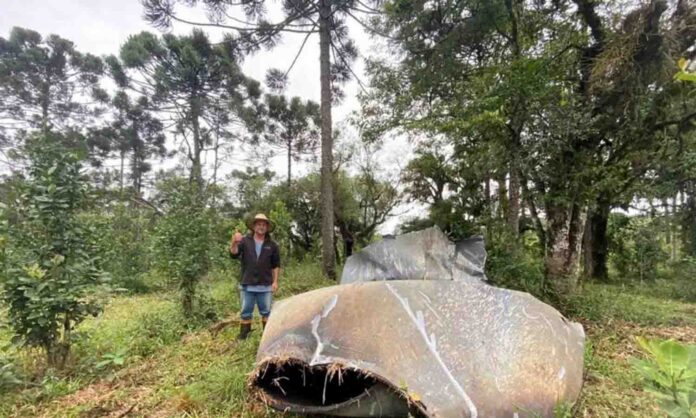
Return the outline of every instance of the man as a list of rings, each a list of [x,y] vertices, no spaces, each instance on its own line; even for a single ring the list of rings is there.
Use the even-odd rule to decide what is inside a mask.
[[[258,308],[264,329],[271,311],[272,296],[278,289],[278,280],[280,268],[280,253],[278,245],[271,238],[270,233],[275,227],[274,223],[268,219],[265,215],[260,213],[246,223],[251,232],[244,237],[238,230],[233,236],[229,251],[232,258],[241,260],[241,282],[240,287],[241,311],[241,321],[239,339],[246,339],[251,331],[252,318],[255,304]]]

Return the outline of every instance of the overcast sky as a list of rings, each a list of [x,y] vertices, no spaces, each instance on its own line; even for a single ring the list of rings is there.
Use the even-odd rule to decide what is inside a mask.
[[[0,36],[7,37],[13,25],[35,30],[43,35],[56,34],[74,42],[79,51],[102,55],[117,54],[121,45],[129,35],[144,31],[159,32],[142,19],[143,10],[139,0],[0,0]],[[288,95],[301,97],[319,102],[320,97],[318,51],[318,35],[313,35],[306,44],[300,57],[289,75]],[[287,69],[302,43],[303,35],[289,33],[275,49],[258,53],[244,60],[243,69],[246,74],[263,82],[266,72],[270,68]],[[387,142],[376,156],[380,164],[393,179],[412,154],[411,148],[405,139]],[[353,66],[354,71],[365,83],[366,79],[363,70],[364,57],[384,53],[385,47],[379,40],[371,39],[358,24],[349,24],[351,35],[356,42],[361,55]],[[345,86],[346,98],[333,112],[334,125],[340,124],[350,113],[358,108],[357,95],[361,88],[355,80]],[[234,168],[243,168],[249,165],[258,165],[253,153],[246,151],[232,157],[221,169],[223,176]],[[282,178],[287,174],[284,156],[280,155],[270,161],[271,168]],[[206,21],[201,10],[192,10],[179,6],[180,14],[190,20]],[[398,210],[401,218],[421,213],[423,209],[403,204]],[[171,31],[176,34],[188,33],[193,29],[189,25],[175,24]],[[301,175],[312,169],[311,165],[299,164],[293,174]],[[391,233],[398,219],[392,219],[381,229]],[[212,40],[220,39],[222,31],[206,29]],[[349,133],[348,138],[357,139],[356,133]]]

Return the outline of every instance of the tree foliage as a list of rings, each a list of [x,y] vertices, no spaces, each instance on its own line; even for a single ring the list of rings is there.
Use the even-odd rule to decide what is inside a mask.
[[[86,204],[88,189],[78,158],[57,144],[59,139],[52,136],[40,136],[31,143],[28,153],[30,164],[27,181],[17,214],[19,218],[16,223],[10,225],[3,281],[3,299],[9,308],[8,315],[17,343],[44,348],[50,366],[62,367],[67,359],[73,339],[75,326],[88,315],[97,315],[101,309],[89,296],[89,289],[99,282],[100,274],[95,265],[95,256],[90,254],[85,229],[77,217]]]
[[[108,98],[107,94],[99,85],[99,80],[104,71],[102,59],[91,54],[79,52],[71,41],[55,35],[50,35],[44,38],[37,32],[15,26],[7,39],[0,37],[0,95],[3,99],[0,105],[0,134],[9,135],[2,139],[8,140],[21,130],[40,129],[44,135],[50,130],[64,131],[70,129],[81,131],[100,110],[99,106],[94,106],[93,100],[104,103]]]
[[[321,193],[322,211],[321,222],[322,256],[324,272],[327,277],[335,278],[335,270],[333,248],[334,209],[332,192],[333,148],[332,102],[339,100],[344,96],[340,86],[354,75],[351,66],[358,53],[356,46],[348,34],[347,20],[352,19],[364,27],[371,27],[360,18],[370,17],[379,13],[374,2],[364,2],[359,0],[341,1],[316,0],[305,2],[282,2],[280,6],[284,17],[281,21],[273,22],[268,18],[268,2],[232,3],[222,0],[203,0],[199,3],[206,9],[209,22],[194,22],[180,17],[176,10],[176,3],[195,5],[199,1],[190,2],[182,0],[145,0],[145,18],[156,26],[170,28],[173,21],[200,26],[214,26],[230,31],[225,40],[247,54],[263,47],[270,49],[278,44],[283,34],[294,33],[304,34],[304,39],[295,58],[286,71],[275,69],[268,72],[267,81],[275,90],[280,90],[286,82],[287,76],[297,60],[312,33],[319,35],[320,55],[319,59],[321,95]],[[233,9],[242,13],[247,20],[241,20],[231,16]]]
[[[265,98],[268,114],[268,120],[266,124],[265,136],[266,142],[276,149],[287,153],[287,184],[291,185],[292,171],[292,160],[298,161],[304,154],[312,154],[318,146],[320,121],[319,105],[311,101],[303,102],[301,98],[295,97],[289,100],[285,96],[267,94]]]
[[[204,185],[202,155],[213,142],[214,128],[222,121],[217,117],[221,103],[235,116],[225,122],[253,125],[256,108],[254,103],[260,94],[259,83],[245,76],[238,65],[238,56],[232,41],[228,39],[219,44],[212,44],[205,33],[195,29],[190,36],[163,35],[160,39],[147,31],[130,37],[122,47],[120,55],[122,64],[111,58],[111,70],[117,79],[122,78],[131,89],[151,98],[159,110],[169,112],[177,134],[181,136],[186,146],[185,154],[191,165],[190,175],[201,191]],[[128,83],[128,77],[118,75],[124,73],[124,68],[135,70],[142,81]]]
[[[198,190],[198,184],[182,178],[171,178],[159,187],[162,194],[163,207],[165,214],[156,225],[154,256],[158,267],[178,283],[182,300],[182,310],[187,317],[191,317],[195,313],[196,291],[198,283],[208,273],[210,266],[210,246],[214,242],[211,229],[212,222],[211,212],[207,207],[207,194]]]
[[[660,159],[648,157],[670,152],[693,116],[682,103],[693,101],[692,87],[674,81],[676,59],[689,51],[694,42],[693,11],[686,1],[678,1],[666,17],[666,2],[656,0],[633,8],[630,12],[609,5],[600,13],[598,3],[579,0],[569,2],[465,1],[439,8],[428,3],[397,0],[387,3],[381,25],[401,55],[397,63],[377,59],[368,65],[372,89],[362,97],[362,126],[369,140],[395,130],[415,137],[430,136],[429,140],[417,142],[418,158],[408,167],[405,178],[412,198],[430,200],[436,219],[478,220],[479,226],[490,231],[489,216],[496,216],[505,222],[514,243],[524,223],[519,218],[528,215],[544,251],[546,277],[560,295],[576,290],[582,236],[587,235],[586,247],[601,241],[610,209],[635,196],[638,182],[657,168]],[[589,237],[584,222],[589,210],[591,220]],[[437,154],[427,148],[437,142]],[[578,14],[586,26],[575,24]]]
[[[143,176],[152,170],[152,165],[148,160],[153,157],[158,157],[162,158],[166,156],[164,125],[153,113],[151,101],[145,96],[138,97],[135,101],[124,90],[120,90],[114,96],[112,103],[116,116],[115,120],[108,126],[92,130],[88,136],[88,141],[92,144],[92,148],[101,150],[97,166],[105,159],[114,154],[120,159],[119,184],[121,192],[124,188],[124,180],[125,172],[124,168],[125,160],[129,161],[130,170],[128,175],[133,193],[140,197],[143,186]]]

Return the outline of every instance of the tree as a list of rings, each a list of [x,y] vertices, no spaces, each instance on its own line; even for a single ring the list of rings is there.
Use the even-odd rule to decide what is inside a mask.
[[[596,133],[591,139],[595,147],[597,164],[596,197],[590,206],[584,240],[585,271],[588,276],[603,280],[608,278],[607,261],[608,248],[607,229],[609,214],[612,208],[628,204],[638,189],[645,174],[656,169],[671,151],[675,141],[670,139],[683,134],[688,121],[696,117],[688,108],[693,107],[693,92],[693,86],[674,82],[675,63],[688,52],[696,39],[696,32],[693,27],[696,16],[688,1],[677,1],[671,16],[664,16],[668,10],[668,2],[655,0],[639,7],[624,15],[619,11],[611,11],[623,22],[619,28],[613,28],[610,22],[617,19],[610,15],[605,17],[598,13],[596,3],[578,0],[576,3],[583,19],[591,30],[592,42],[584,49],[580,67],[583,75],[580,90],[593,116],[591,127]]]
[[[425,150],[417,150],[416,157],[409,161],[402,175],[403,180],[406,185],[405,191],[411,198],[420,202],[436,206],[441,204],[445,199],[445,194],[447,187],[455,182],[451,167],[447,163],[446,158],[440,151],[436,150],[431,151]]]
[[[276,174],[268,169],[260,171],[258,167],[247,167],[244,171],[235,169],[228,177],[235,186],[233,193],[235,205],[235,209],[232,215],[236,218],[245,218],[257,212],[266,212],[274,203],[276,198],[270,196],[271,183]]]
[[[300,248],[306,252],[312,251],[315,247],[321,232],[320,228],[321,210],[321,182],[319,173],[311,173],[300,178],[293,182],[290,189],[287,193],[287,206],[292,218],[293,226],[290,237],[295,248]]]
[[[9,226],[9,246],[14,254],[7,259],[2,280],[3,292],[2,297],[8,308],[9,321],[15,333],[15,340],[26,345],[42,347],[45,352],[49,366],[61,368],[68,357],[74,336],[73,329],[88,315],[96,315],[101,308],[88,295],[87,289],[99,282],[100,275],[85,239],[85,230],[77,215],[85,206],[87,198],[87,181],[83,176],[78,158],[60,145],[60,139],[49,134],[32,140],[29,146],[28,154],[30,163],[26,188],[21,199],[21,210],[15,211],[21,218]]]
[[[575,289],[575,268],[580,248],[577,229],[582,227],[585,193],[582,179],[586,154],[580,146],[585,136],[582,129],[586,121],[583,110],[567,93],[573,86],[573,50],[562,41],[574,41],[572,21],[560,4],[552,5],[506,1],[485,2],[466,1],[447,8],[431,8],[424,4],[408,2],[387,3],[388,16],[382,24],[405,57],[396,65],[379,62],[371,63],[372,84],[377,88],[362,101],[368,131],[375,134],[396,128],[408,131],[440,135],[448,140],[458,178],[462,180],[453,194],[463,203],[450,200],[471,215],[482,213],[478,201],[465,202],[472,193],[490,205],[490,178],[498,178],[500,206],[513,238],[519,229],[520,188],[541,197],[546,214],[546,274],[560,295]],[[380,102],[391,104],[390,114],[378,108]],[[555,123],[564,129],[540,129]],[[548,42],[549,36],[558,42]]]
[[[287,152],[287,185],[291,187],[291,167],[293,159],[297,160],[303,154],[313,152],[319,139],[320,114],[318,105],[311,101],[302,102],[301,98],[293,97],[289,102],[284,96],[266,94],[266,101],[269,119],[267,126],[266,141],[273,146]]]
[[[183,186],[177,178],[165,200],[170,207],[160,223],[157,234],[160,259],[168,262],[162,267],[181,282],[183,312],[190,317],[193,312],[197,284],[210,268],[211,224],[208,205],[210,193],[204,178],[202,157],[210,145],[217,142],[222,125],[236,121],[252,127],[256,120],[256,101],[260,95],[260,83],[245,76],[238,65],[238,56],[230,38],[214,45],[201,30],[193,30],[190,36],[165,35],[160,38],[147,32],[131,36],[121,48],[120,55],[123,67],[114,59],[110,60],[112,74],[121,86],[141,95],[150,97],[158,112],[169,114],[177,135],[184,139],[187,159],[190,163],[189,184]],[[228,118],[220,118],[222,104],[235,116]],[[136,73],[129,76],[128,69]]]
[[[646,95],[655,85],[655,70],[640,63],[654,61],[656,24],[663,10],[657,0],[625,15],[612,8],[607,19],[621,18],[629,33],[610,37],[596,25],[604,19],[595,10],[596,2],[575,1],[576,9],[563,2],[527,2],[503,0],[491,2],[466,1],[444,8],[419,3],[395,1],[386,5],[388,14],[382,25],[392,36],[394,46],[403,51],[403,58],[396,66],[377,61],[369,65],[374,90],[364,97],[363,111],[367,131],[374,136],[391,129],[442,135],[452,144],[454,159],[473,166],[484,157],[493,164],[493,173],[499,180],[499,195],[511,233],[516,234],[523,197],[544,248],[545,271],[548,281],[560,296],[573,292],[577,284],[580,247],[587,209],[598,196],[602,181],[613,177],[612,169],[624,170],[634,153],[655,151],[655,136],[642,134],[619,165],[604,164],[612,139],[620,137],[624,144],[613,142],[617,150],[625,147],[641,130],[665,124],[667,120],[657,110],[664,107],[661,88],[651,97]],[[603,55],[604,48],[596,45],[597,38],[638,41],[629,49],[621,46]],[[670,23],[667,28],[675,39],[680,39],[690,25]],[[481,184],[488,184],[491,175],[482,170],[472,170],[471,174]],[[643,96],[628,96],[629,102],[619,100],[629,86]],[[682,23],[688,21],[683,1],[675,14]],[[575,9],[585,20],[588,29],[574,25]],[[628,114],[640,115],[642,122],[633,129],[624,129],[637,119]],[[690,34],[683,44],[692,45]],[[506,156],[501,162],[494,153]],[[625,115],[613,110],[626,109]],[[509,190],[504,201],[504,187]],[[457,195],[464,196],[463,188]]]
[[[201,30],[194,30],[190,36],[163,35],[160,39],[147,31],[130,37],[121,48],[121,59],[125,68],[137,71],[136,80],[128,81],[134,77],[123,78],[125,85],[143,95],[150,97],[157,110],[168,112],[176,128],[176,133],[182,137],[186,147],[186,154],[191,164],[190,179],[198,184],[198,190],[202,192],[205,184],[203,173],[202,156],[212,142],[214,125],[205,123],[214,119],[219,112],[219,103],[226,103],[228,108],[235,116],[237,121],[252,123],[255,116],[255,101],[260,95],[259,83],[245,76],[241,71],[237,62],[238,57],[232,41],[228,39],[219,44],[213,44]],[[122,70],[115,64],[111,70],[117,75]]]
[[[107,155],[115,150],[120,160],[119,183],[121,192],[123,192],[124,184],[124,166],[127,155],[130,162],[130,171],[129,175],[133,192],[138,196],[142,195],[143,175],[150,171],[152,167],[148,160],[155,156],[162,157],[166,155],[164,128],[162,122],[154,116],[150,110],[151,104],[147,97],[142,96],[133,101],[125,91],[118,91],[111,102],[116,111],[116,118],[108,127],[94,130],[88,135],[88,139],[93,145]]]
[[[0,105],[0,136],[5,131],[15,132],[28,129],[39,129],[44,136],[51,130],[65,131],[71,128],[82,129],[92,117],[99,113],[99,107],[94,105],[93,100],[104,102],[108,100],[108,96],[104,90],[99,87],[99,80],[103,72],[103,64],[101,59],[93,55],[79,52],[71,41],[52,34],[44,39],[38,32],[14,26],[8,39],[0,37],[0,95],[3,99]]]
[[[303,34],[305,38],[298,52],[298,57],[311,34],[318,34],[320,47],[321,127],[322,234],[322,257],[324,273],[327,277],[335,278],[335,263],[333,251],[334,213],[332,192],[333,142],[331,108],[332,100],[340,97],[339,84],[349,79],[353,73],[350,66],[357,55],[357,49],[348,35],[345,19],[352,19],[365,27],[370,27],[357,16],[364,15],[372,16],[380,12],[368,3],[360,0],[339,1],[329,0],[314,0],[306,2],[288,1],[282,3],[284,19],[276,23],[268,21],[266,17],[267,2],[236,3],[223,0],[201,0],[207,10],[210,22],[194,22],[178,17],[175,8],[175,3],[196,4],[186,0],[144,0],[145,16],[152,23],[161,27],[170,27],[172,21],[201,26],[214,26],[229,30],[237,35],[234,41],[245,51],[254,51],[262,47],[273,48],[282,34],[293,33]],[[284,83],[288,73],[296,61],[297,56],[286,72],[275,70],[269,73],[271,82],[276,85]],[[247,21],[241,21],[231,15],[228,9],[238,7],[245,15]]]
[[[198,190],[199,184],[193,181],[175,177],[163,181],[158,187],[159,197],[162,201],[165,214],[159,221],[156,228],[155,251],[155,257],[160,268],[169,275],[178,281],[181,297],[182,309],[185,316],[192,317],[195,311],[196,292],[197,286],[200,281],[210,269],[211,262],[209,251],[213,240],[211,230],[212,226],[211,211],[207,206],[208,193]]]
[[[336,223],[344,241],[362,245],[368,244],[373,237],[378,227],[383,224],[393,212],[400,199],[399,193],[394,185],[387,181],[379,180],[373,171],[368,169],[363,169],[358,175],[350,176],[343,171],[337,173],[335,190],[336,202]]]

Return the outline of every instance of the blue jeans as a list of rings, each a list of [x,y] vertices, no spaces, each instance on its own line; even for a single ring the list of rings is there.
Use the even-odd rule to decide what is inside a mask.
[[[272,300],[272,292],[252,292],[244,290],[240,290],[241,310],[241,320],[251,320],[253,316],[254,306],[257,305],[261,317],[266,318],[270,315]]]

